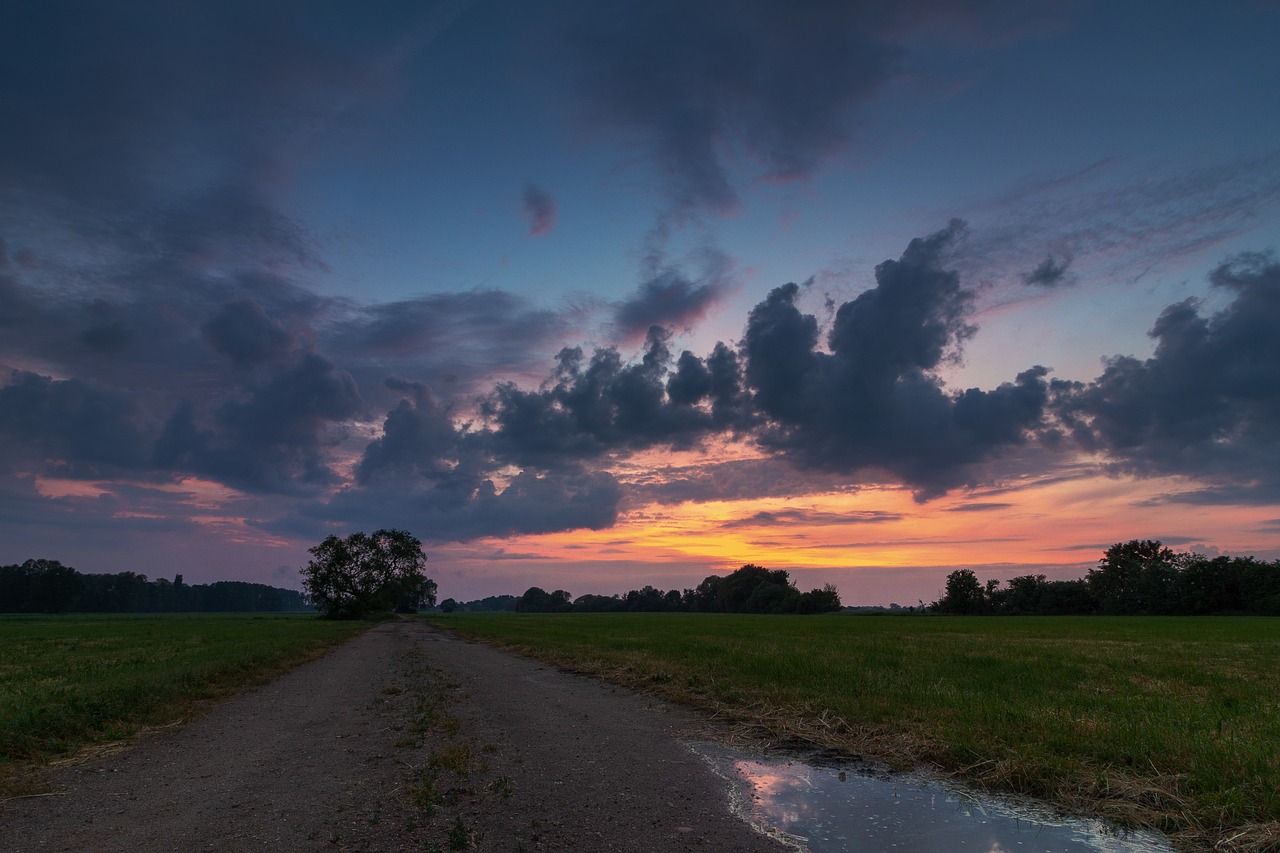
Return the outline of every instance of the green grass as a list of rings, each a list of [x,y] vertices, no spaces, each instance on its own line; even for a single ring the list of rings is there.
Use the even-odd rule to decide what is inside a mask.
[[[679,614],[598,614],[520,615],[452,614],[431,619],[443,627],[575,669],[646,689],[752,727],[772,739],[793,738],[905,767],[928,762],[990,788],[1043,797],[1074,811],[1084,811],[1177,834],[1189,846],[1207,845],[1238,835],[1225,849],[1280,850],[1280,620],[1256,618],[1122,618],[798,617]]]
[[[255,684],[308,659],[367,628],[371,623],[321,620],[311,615],[136,615],[0,616],[0,795],[24,790],[19,771],[87,745],[125,738],[145,727],[173,722],[190,713],[200,701],[214,699]]]

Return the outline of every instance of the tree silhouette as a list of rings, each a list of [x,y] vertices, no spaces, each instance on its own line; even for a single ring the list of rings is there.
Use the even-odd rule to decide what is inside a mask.
[[[303,570],[303,587],[313,604],[328,618],[356,618],[374,613],[391,611],[412,612],[424,605],[434,606],[436,598],[436,583],[423,574],[426,559],[419,540],[406,532],[397,530],[378,530],[372,534],[356,533],[344,538],[331,535],[309,551],[314,556]]]

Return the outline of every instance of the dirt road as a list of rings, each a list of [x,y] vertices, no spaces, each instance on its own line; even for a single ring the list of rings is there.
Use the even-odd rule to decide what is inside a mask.
[[[142,738],[124,750],[50,772],[50,796],[13,800],[0,810],[0,851],[53,851],[441,850],[524,851],[777,851],[783,849],[728,813],[726,786],[680,740],[705,728],[697,718],[666,704],[470,642],[454,639],[411,619],[384,623],[332,652],[177,728]]]

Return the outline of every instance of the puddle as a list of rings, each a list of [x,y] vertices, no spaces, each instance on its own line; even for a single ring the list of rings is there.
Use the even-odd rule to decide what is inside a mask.
[[[736,796],[735,808],[742,817],[795,848],[813,853],[954,853],[961,850],[982,853],[1173,853],[1173,848],[1161,837],[1142,832],[1122,833],[1099,821],[1061,817],[1033,803],[993,798],[913,774],[893,774],[858,764],[818,765],[792,759],[766,758],[742,753],[720,745],[698,744],[693,748],[731,783]]]

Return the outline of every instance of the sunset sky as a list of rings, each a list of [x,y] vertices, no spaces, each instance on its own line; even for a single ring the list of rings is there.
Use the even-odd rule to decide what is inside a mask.
[[[80,569],[297,586],[308,548],[327,535],[394,526],[421,538],[442,597],[467,599],[539,586],[606,595],[646,585],[682,588],[749,562],[790,571],[802,590],[835,582],[846,605],[931,602],[957,566],[987,577],[1078,577],[1115,541],[1153,537],[1178,550],[1280,559],[1280,14],[1277,2],[1111,2],[648,0],[633,2],[77,2],[21,0],[0,7],[0,564],[49,557]]]

